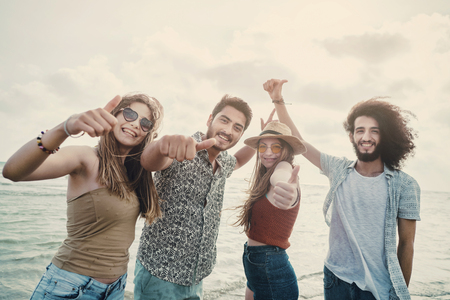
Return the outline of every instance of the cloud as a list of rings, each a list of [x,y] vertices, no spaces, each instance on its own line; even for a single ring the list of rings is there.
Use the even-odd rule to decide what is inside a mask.
[[[409,40],[399,33],[394,34],[384,33],[367,33],[359,36],[346,36],[340,39],[327,39],[318,43],[322,45],[331,55],[338,57],[343,57],[348,56],[360,59],[370,64],[379,64],[395,58],[395,57],[411,50],[411,46]]]
[[[114,97],[118,93],[123,92],[124,86],[122,80],[110,71],[109,63],[107,58],[102,56],[97,56],[89,60],[87,65],[71,68],[62,68],[51,74],[47,77],[45,81],[51,88],[53,92],[65,100],[63,104],[70,106],[76,105],[78,107],[88,107],[92,105],[92,101],[107,102],[107,99]]]
[[[90,5],[90,14],[83,8],[58,14],[58,9],[64,9],[63,3],[52,10],[56,17],[44,22],[34,14],[33,19],[8,17],[8,26],[15,29],[14,36],[6,36],[7,51],[0,50],[2,64],[0,88],[1,118],[8,124],[22,124],[19,131],[8,130],[5,135],[13,150],[19,148],[25,136],[35,136],[40,130],[54,126],[73,113],[102,106],[114,95],[137,91],[159,98],[166,111],[162,134],[187,134],[206,129],[206,121],[212,109],[225,93],[241,97],[249,103],[254,113],[254,120],[245,135],[259,134],[259,117],[267,117],[273,105],[261,85],[269,78],[284,78],[290,80],[282,89],[292,117],[306,139],[329,154],[355,156],[341,124],[348,111],[356,102],[378,96],[390,96],[389,101],[417,114],[418,118],[413,124],[420,134],[416,156],[408,165],[412,175],[420,174],[422,169],[418,162],[435,165],[443,172],[450,167],[450,163],[437,148],[449,149],[450,145],[439,137],[437,131],[448,133],[450,114],[448,102],[450,90],[450,16],[441,14],[419,14],[409,15],[389,10],[389,18],[384,18],[390,3],[384,2],[386,9],[373,4],[369,12],[357,1],[282,1],[276,4],[263,0],[259,6],[243,3],[237,8],[224,2],[218,6],[206,1],[200,11],[189,4],[178,6],[173,3],[159,4],[127,4],[109,3],[106,16],[102,4]],[[447,186],[430,174],[420,179],[435,188]],[[49,24],[65,24],[51,27],[51,42],[44,33]],[[12,150],[0,149],[0,157],[6,159]],[[101,26],[96,26],[99,15],[105,16]],[[27,47],[27,34],[35,47]],[[39,11],[48,11],[44,4]],[[169,10],[173,13],[168,17],[164,13]],[[425,158],[436,157],[436,162]]]

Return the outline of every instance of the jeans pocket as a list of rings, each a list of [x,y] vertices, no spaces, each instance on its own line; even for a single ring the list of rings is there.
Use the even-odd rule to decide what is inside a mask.
[[[45,299],[80,299],[83,294],[83,288],[69,281],[67,281],[62,278],[53,278],[45,294]]]
[[[258,267],[264,267],[266,263],[266,254],[264,253],[247,253],[246,256],[247,261],[251,264]]]

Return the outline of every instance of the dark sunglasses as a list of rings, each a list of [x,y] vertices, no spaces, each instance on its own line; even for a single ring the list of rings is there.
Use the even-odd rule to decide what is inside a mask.
[[[280,152],[283,147],[279,144],[272,144],[270,148],[271,148],[272,153],[276,154]],[[258,151],[261,153],[264,153],[266,151],[268,147],[264,144],[260,144],[258,147]]]
[[[123,114],[124,119],[128,122],[130,122],[134,121],[139,117],[138,113],[131,109],[132,108],[126,107],[128,108],[122,108]],[[140,121],[140,125],[142,130],[145,132],[149,132],[153,127],[153,122],[146,118],[142,118]]]

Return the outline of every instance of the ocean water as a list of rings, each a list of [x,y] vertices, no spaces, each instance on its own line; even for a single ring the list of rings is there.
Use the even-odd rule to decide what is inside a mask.
[[[67,182],[66,178],[44,181],[14,183],[0,176],[0,300],[28,299],[54,254],[66,235],[66,208],[65,197]],[[443,192],[423,191],[421,197],[421,220],[417,226],[413,272],[409,288],[413,299],[450,299],[450,193]],[[323,261],[325,257],[328,239],[328,228],[323,220],[322,207],[328,186],[301,184],[302,199],[299,215],[290,240],[291,246],[287,252],[297,275],[300,291],[300,299],[323,299]],[[227,181],[224,208],[219,236],[217,243],[218,251],[217,264],[212,274],[204,280],[204,300],[220,299],[224,300],[243,299],[245,287],[245,277],[241,260],[243,248],[246,238],[239,228],[230,225],[236,220],[236,211],[231,209],[242,201],[247,184],[245,178],[232,177]],[[130,262],[128,268],[128,278],[125,299],[133,299],[133,286],[135,260],[143,221],[139,220],[136,227],[136,239],[130,249]],[[0,172],[3,166],[0,162]]]

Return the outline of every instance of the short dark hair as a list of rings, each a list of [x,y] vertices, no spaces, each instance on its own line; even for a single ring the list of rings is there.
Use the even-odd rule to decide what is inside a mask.
[[[391,169],[401,169],[405,160],[410,156],[414,156],[414,148],[415,150],[414,138],[417,138],[417,134],[408,124],[410,120],[410,116],[417,118],[414,114],[407,110],[402,110],[401,108],[386,101],[382,101],[380,97],[376,97],[368,100],[357,103],[350,111],[345,122],[343,124],[346,131],[350,134],[354,135],[355,125],[355,119],[361,116],[366,116],[374,118],[378,123],[380,131],[380,150],[381,160]]]
[[[252,111],[248,104],[243,100],[242,99],[237,97],[233,97],[227,94],[225,94],[220,101],[220,102],[217,103],[212,112],[212,118],[214,119],[217,114],[226,106],[230,106],[234,108],[243,113],[246,119],[246,122],[244,127],[244,131],[247,129],[251,121],[252,117]]]

